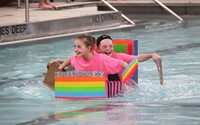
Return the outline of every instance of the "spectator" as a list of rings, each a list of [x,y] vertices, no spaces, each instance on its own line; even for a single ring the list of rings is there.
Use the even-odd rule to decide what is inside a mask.
[[[47,9],[56,10],[58,8],[56,6],[51,4],[49,1],[50,0],[39,0],[38,8]]]

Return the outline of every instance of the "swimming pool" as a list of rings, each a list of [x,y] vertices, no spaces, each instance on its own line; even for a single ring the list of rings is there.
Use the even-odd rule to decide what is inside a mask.
[[[49,124],[63,125],[67,124],[72,125],[76,124],[85,125],[95,124],[100,125],[105,124],[110,125],[115,124],[126,125],[128,124],[133,125],[162,125],[199,125],[200,121],[200,82],[199,78],[200,60],[200,37],[199,33],[200,29],[200,18],[193,20],[189,20],[184,24],[179,24],[174,21],[156,20],[147,22],[139,29],[134,28],[103,32],[105,34],[109,34],[116,39],[135,39],[139,41],[139,53],[143,53],[156,52],[162,56],[163,62],[164,85],[160,86],[157,70],[155,64],[150,60],[139,64],[139,81],[138,88],[128,88],[127,92],[122,97],[98,100],[76,101],[72,101],[58,100],[54,99],[54,93],[45,86],[42,85],[43,75],[46,71],[46,65],[47,61],[58,58],[65,58],[73,54],[73,42],[74,36],[70,37],[39,41],[36,43],[19,44],[15,46],[7,46],[0,47],[0,124],[5,125],[17,124],[21,125],[30,124],[36,124],[40,125]],[[102,33],[94,33],[93,35],[98,36]]]

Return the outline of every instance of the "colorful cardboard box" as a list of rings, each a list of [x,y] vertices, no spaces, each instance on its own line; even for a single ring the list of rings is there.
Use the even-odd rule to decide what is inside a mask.
[[[71,100],[78,99],[82,99],[101,98],[107,98],[115,96],[115,95],[120,93],[122,87],[122,83],[119,81],[106,81],[106,79],[103,72],[80,72],[72,71],[68,71],[66,72],[56,72],[55,77],[55,96],[56,98],[73,99]]]

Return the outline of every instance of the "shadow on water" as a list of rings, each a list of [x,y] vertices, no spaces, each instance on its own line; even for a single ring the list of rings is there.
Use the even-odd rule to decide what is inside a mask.
[[[192,43],[184,45],[179,45],[172,48],[161,50],[154,51],[157,53],[162,56],[169,55],[173,55],[178,53],[179,52],[184,51],[188,49],[196,48],[200,47],[200,43]]]

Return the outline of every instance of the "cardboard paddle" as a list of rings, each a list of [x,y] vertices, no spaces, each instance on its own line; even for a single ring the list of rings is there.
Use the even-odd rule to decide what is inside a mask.
[[[49,68],[47,72],[43,81],[43,84],[47,86],[52,90],[54,91],[54,87],[55,77],[55,72],[62,72],[62,71],[58,69],[59,65],[59,63],[53,63],[49,65]]]
[[[160,81],[161,86],[163,83],[163,79],[162,66],[162,60],[161,60],[156,63],[159,77]]]

